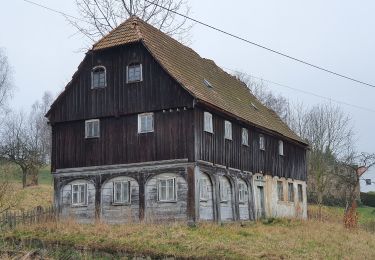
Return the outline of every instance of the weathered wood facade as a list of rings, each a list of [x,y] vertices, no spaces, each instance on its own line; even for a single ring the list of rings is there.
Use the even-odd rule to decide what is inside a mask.
[[[306,144],[276,131],[249,121],[205,102],[178,80],[179,74],[172,75],[143,42],[139,40],[130,43],[103,49],[89,51],[63,93],[57,98],[47,115],[52,127],[52,170],[55,181],[55,203],[62,215],[72,215],[85,221],[100,217],[112,223],[119,223],[127,221],[175,219],[182,220],[216,220],[221,221],[245,219],[254,219],[256,215],[256,185],[252,177],[255,173],[291,181],[298,180],[303,182],[307,179],[306,158]],[[164,203],[159,197],[160,181],[166,178],[173,179],[175,187],[173,202]],[[113,203],[115,182],[129,183],[129,202],[121,205]],[[146,133],[138,133],[138,115],[142,113],[153,113],[153,131]],[[127,66],[134,63],[141,64],[142,78],[140,82],[126,83]],[[92,69],[100,65],[105,69],[105,87],[92,89]],[[73,188],[81,188],[74,183],[84,183],[86,188],[85,202],[78,208],[70,205],[73,200]],[[100,123],[100,135],[95,138],[85,138],[85,120],[98,119]],[[207,110],[213,116],[213,133],[204,131],[204,114]],[[224,120],[230,121],[232,125],[232,141],[224,138]],[[242,128],[248,129],[248,145],[242,144]],[[259,134],[265,136],[265,150],[259,149]],[[284,155],[279,154],[279,141],[284,143]],[[224,201],[222,191],[224,186],[226,199]],[[240,192],[239,185],[246,188]],[[202,190],[201,181],[206,185]]]

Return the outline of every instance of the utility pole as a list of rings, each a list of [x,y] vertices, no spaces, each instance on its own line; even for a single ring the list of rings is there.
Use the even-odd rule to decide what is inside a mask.
[[[130,0],[130,16],[133,16],[133,0]]]

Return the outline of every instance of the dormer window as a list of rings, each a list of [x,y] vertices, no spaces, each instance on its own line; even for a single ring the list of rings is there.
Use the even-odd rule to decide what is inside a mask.
[[[232,140],[232,126],[231,122],[227,121],[225,121],[225,139]]]
[[[278,142],[279,146],[279,155],[283,156],[284,154],[284,150],[283,141],[279,140],[279,144]]]
[[[132,64],[128,66],[127,67],[127,83],[139,82],[143,80],[142,69],[142,64],[141,64],[137,63],[139,64]]]
[[[260,150],[265,150],[265,139],[264,135],[260,135],[259,138],[259,144]]]
[[[97,66],[93,68],[91,74],[91,88],[93,89],[106,87],[106,68],[103,66]]]

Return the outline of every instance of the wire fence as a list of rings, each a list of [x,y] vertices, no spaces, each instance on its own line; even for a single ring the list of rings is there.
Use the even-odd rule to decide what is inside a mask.
[[[39,206],[31,210],[13,212],[15,211],[7,211],[0,215],[0,230],[4,230],[13,229],[20,225],[28,225],[46,222],[48,221],[52,221],[56,220],[56,212],[53,206],[47,207],[43,207]]]

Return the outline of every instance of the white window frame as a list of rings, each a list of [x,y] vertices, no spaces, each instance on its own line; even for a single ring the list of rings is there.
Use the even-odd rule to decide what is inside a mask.
[[[199,187],[200,201],[208,201],[209,199],[209,188],[211,185],[209,184],[209,180],[205,179],[206,178],[201,178],[199,183],[200,185]]]
[[[99,138],[100,136],[100,120],[98,119],[93,119],[89,120],[86,120],[85,123],[85,137],[86,139],[95,138]],[[94,124],[93,123],[97,123],[98,124],[97,128],[98,127],[97,135],[89,135],[90,131],[89,128],[90,124]],[[95,127],[94,125],[92,126]]]
[[[262,134],[260,134],[259,137],[259,146],[260,150],[263,150],[264,152],[265,148],[265,136]]]
[[[297,186],[298,200],[299,202],[303,202],[303,186],[302,184],[298,184]]]
[[[222,179],[221,178],[219,184],[220,198],[220,202],[228,202],[229,198],[228,193],[228,186],[227,186],[225,181]]]
[[[293,202],[295,201],[294,194],[295,196],[294,185],[292,182],[288,182],[288,200],[289,202]],[[292,186],[292,190],[291,188]]]
[[[204,131],[209,133],[213,133],[213,118],[212,114],[208,112],[204,112]]]
[[[284,201],[284,185],[283,181],[279,181],[281,180],[277,181],[277,193],[278,201]]]
[[[87,183],[78,183],[76,184],[72,184],[71,187],[71,205],[74,206],[86,206],[88,201],[87,199],[88,195],[88,190]],[[77,195],[77,200],[78,201],[74,202],[74,196],[75,192]],[[82,198],[82,192],[81,188],[85,189],[84,190],[83,199]],[[76,186],[77,188],[77,192],[74,191]]]
[[[140,63],[132,63],[134,64],[129,64],[126,68],[126,83],[131,83],[142,82],[143,80],[143,71],[142,64]],[[140,79],[138,80],[134,80],[130,81],[129,78],[129,67],[136,67],[134,66],[139,66],[140,68]]]
[[[138,114],[138,132],[139,134],[146,133],[154,132],[154,113],[141,113],[143,114]],[[146,126],[147,126],[148,118],[147,120],[148,116],[149,117],[151,116],[151,126],[150,128],[146,127],[146,128],[147,129],[142,129],[142,118],[146,117]]]
[[[113,204],[118,205],[130,204],[131,202],[131,182],[129,181],[114,181],[113,184]],[[117,192],[117,184],[120,184],[120,198],[119,200],[116,196]],[[124,195],[125,194],[123,190],[125,189],[125,186],[127,186],[127,192],[126,190],[127,196],[127,200],[125,200]]]
[[[247,191],[247,187],[246,183],[241,182],[239,183],[238,184],[238,188],[239,194],[238,192],[239,201],[240,203],[244,203],[246,202],[245,198],[246,200]]]
[[[106,67],[101,65],[99,66],[94,66],[96,67],[92,68],[91,73],[91,89],[96,89],[105,88],[107,85],[106,68]],[[94,73],[97,73],[94,71],[98,69],[104,69],[104,85],[94,86]]]
[[[242,145],[249,146],[249,144],[248,139],[249,141],[248,129],[244,128],[242,128]]]
[[[174,178],[161,178],[157,180],[157,187],[158,201],[161,202],[176,202],[177,200],[177,191],[176,178],[172,177]],[[168,191],[169,189],[168,182],[169,184],[172,179],[173,187],[173,197],[171,198],[167,196],[170,195]],[[164,181],[165,183],[165,189],[166,193],[165,195],[165,199],[162,199],[162,193],[161,195],[162,190],[161,186]]]
[[[224,132],[224,138],[228,140],[232,140],[232,123],[229,121],[225,120],[224,124],[225,132],[224,130],[225,134]]]
[[[282,140],[279,140],[278,145],[279,155],[284,156],[284,144]]]

